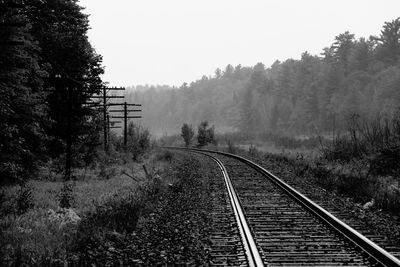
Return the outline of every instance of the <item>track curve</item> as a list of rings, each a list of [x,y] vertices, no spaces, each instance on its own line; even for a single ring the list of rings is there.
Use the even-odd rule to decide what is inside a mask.
[[[248,223],[256,247],[262,257],[262,263],[253,265],[255,261],[247,254],[249,266],[263,266],[259,264],[270,266],[400,266],[399,260],[347,225],[260,166],[242,157],[222,152],[205,150],[168,147],[173,149],[205,155],[214,159],[224,173],[227,188],[231,187],[230,191],[237,192],[237,202],[246,218],[244,224]],[[246,239],[246,235],[242,235],[242,240]]]

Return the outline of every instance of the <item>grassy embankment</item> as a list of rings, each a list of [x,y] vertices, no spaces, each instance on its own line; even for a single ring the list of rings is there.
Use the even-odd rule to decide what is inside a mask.
[[[48,169],[43,170],[42,179],[27,182],[27,186],[22,188],[18,186],[7,186],[1,188],[0,222],[1,230],[0,242],[2,266],[27,265],[39,266],[48,265],[62,265],[67,262],[77,260],[72,245],[82,242],[82,238],[91,234],[92,237],[101,233],[101,229],[110,229],[114,231],[130,231],[135,227],[140,214],[153,208],[154,197],[158,189],[169,183],[175,183],[170,179],[176,179],[169,174],[169,155],[158,156],[154,153],[140,162],[133,162],[122,159],[115,161],[106,160],[89,170],[75,170],[77,180],[68,183],[67,190],[60,179],[61,176]],[[59,208],[62,200],[70,202],[71,208]],[[89,221],[94,225],[91,231],[82,228]],[[147,166],[147,175],[143,169],[143,165]]]

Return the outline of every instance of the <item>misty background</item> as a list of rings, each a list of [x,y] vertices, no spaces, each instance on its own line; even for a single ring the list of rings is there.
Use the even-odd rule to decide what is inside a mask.
[[[345,129],[351,118],[357,116],[364,120],[389,119],[397,115],[400,101],[400,68],[399,64],[400,46],[390,41],[399,39],[400,18],[384,24],[381,35],[356,39],[353,34],[346,32],[335,37],[335,42],[322,50],[319,56],[304,52],[299,60],[290,59],[274,62],[270,68],[261,63],[251,67],[226,65],[222,70],[217,68],[213,76],[205,76],[189,84],[185,83],[178,88],[166,86],[138,86],[130,89],[127,97],[128,101],[135,101],[143,104],[143,123],[151,128],[153,132],[158,134],[179,132],[181,124],[188,122],[196,125],[205,119],[214,124],[219,132],[238,131],[254,134],[265,132],[280,133],[286,135],[315,135]]]
[[[142,122],[155,136],[178,133],[183,122],[197,125],[205,119],[214,124],[218,132],[240,131],[253,135],[267,132],[288,135],[310,135],[325,134],[345,129],[351,118],[357,116],[363,120],[389,119],[395,116],[399,103],[399,23],[396,12],[400,6],[398,1],[337,1],[333,4],[326,1],[188,1],[118,1],[114,3],[85,0],[80,2],[90,16],[89,37],[97,51],[102,55],[106,69],[103,79],[113,85],[127,85],[127,101],[143,104]]]
[[[303,52],[307,51],[313,55],[319,55],[323,47],[329,46],[337,35],[348,31],[356,35],[356,38],[379,34],[384,22],[393,20],[399,16],[400,2],[396,0],[375,1],[371,0],[339,0],[334,2],[325,0],[306,0],[302,1],[290,0],[277,1],[265,0],[205,0],[201,1],[173,0],[169,1],[155,0],[144,1],[132,0],[100,1],[92,0],[81,0],[77,3],[86,8],[82,11],[89,16],[89,27],[88,36],[92,45],[103,58],[105,69],[103,80],[115,86],[144,85],[169,85],[180,86],[185,82],[190,83],[206,75],[213,75],[217,68],[224,68],[227,64],[247,66],[253,66],[260,61],[269,67],[277,60],[284,61],[289,58],[300,59]]]

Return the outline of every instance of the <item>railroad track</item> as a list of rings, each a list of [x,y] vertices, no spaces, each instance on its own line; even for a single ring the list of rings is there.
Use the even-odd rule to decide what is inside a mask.
[[[217,231],[211,239],[214,244],[211,253],[212,264],[222,266],[226,265],[249,266],[400,266],[400,260],[396,258],[313,202],[260,166],[244,158],[234,155],[220,152],[194,149],[168,148],[204,155],[216,162],[223,174],[224,179],[214,180],[212,190],[220,203],[224,198],[230,202],[218,207],[213,216]],[[223,185],[226,190],[221,190]]]

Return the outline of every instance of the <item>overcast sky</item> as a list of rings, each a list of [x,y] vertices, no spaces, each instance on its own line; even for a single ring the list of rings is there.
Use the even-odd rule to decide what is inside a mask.
[[[355,34],[357,38],[378,35],[385,21],[390,21],[400,16],[400,0],[278,0],[118,0],[81,0],[80,4],[86,8],[85,13],[90,15],[90,25],[89,38],[96,51],[103,56],[106,72],[103,78],[113,86],[124,86],[144,84],[165,84],[178,86],[184,83],[200,79],[202,75],[213,75],[216,68],[224,68],[227,64],[249,66],[261,62],[269,67],[275,60],[298,59],[303,51],[307,51],[313,54],[321,54],[322,48],[332,44],[336,35],[348,31]]]

